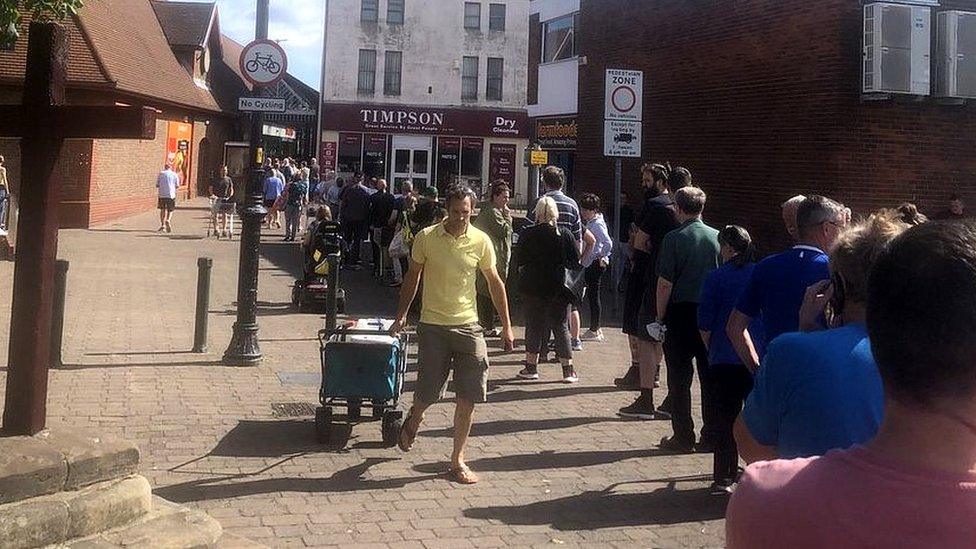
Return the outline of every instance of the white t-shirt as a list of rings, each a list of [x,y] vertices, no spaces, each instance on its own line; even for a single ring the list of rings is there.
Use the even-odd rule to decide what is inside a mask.
[[[164,170],[158,175],[157,182],[158,194],[160,198],[175,199],[177,195],[177,190],[179,186],[179,176],[174,172],[170,170]]]

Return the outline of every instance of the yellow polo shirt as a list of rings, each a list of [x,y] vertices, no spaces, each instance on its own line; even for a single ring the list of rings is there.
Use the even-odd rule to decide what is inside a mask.
[[[469,225],[466,233],[456,238],[445,229],[443,222],[418,232],[412,247],[412,260],[423,266],[423,285],[421,322],[434,325],[457,326],[478,322],[476,299],[476,279],[478,270],[487,270],[495,265],[495,253],[489,237],[479,229]]]

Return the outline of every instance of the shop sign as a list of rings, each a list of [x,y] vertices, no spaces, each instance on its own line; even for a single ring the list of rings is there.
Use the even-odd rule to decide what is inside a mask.
[[[322,105],[323,129],[343,131],[443,135],[469,135],[495,137],[528,138],[528,117],[525,111],[508,111],[393,105],[359,104],[340,104],[327,102]]]
[[[491,184],[498,180],[504,180],[513,190],[515,185],[515,173],[517,157],[517,149],[515,145],[511,144],[491,144],[489,152],[489,177]]]
[[[561,118],[557,119],[540,119],[536,121],[536,133],[535,140],[543,147],[547,149],[576,149],[578,141],[577,138],[577,123],[575,118]]]
[[[327,170],[336,171],[337,161],[338,144],[334,141],[326,141],[321,144],[320,157],[319,161],[321,170],[325,171]]]
[[[263,134],[269,136],[276,137],[287,140],[294,140],[296,136],[295,128],[269,125],[263,125]]]
[[[181,187],[188,184],[191,162],[191,144],[193,137],[193,127],[190,123],[176,122],[167,122],[167,140],[164,161],[171,165],[172,169],[179,177],[179,183]]]

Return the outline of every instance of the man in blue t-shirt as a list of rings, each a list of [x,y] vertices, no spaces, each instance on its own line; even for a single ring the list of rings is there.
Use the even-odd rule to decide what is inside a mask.
[[[799,313],[807,288],[830,277],[828,257],[824,250],[829,250],[846,224],[845,206],[823,196],[813,195],[802,201],[797,212],[797,229],[800,239],[799,244],[786,251],[767,258],[757,265],[729,320],[727,331],[730,341],[745,365],[752,371],[758,370],[760,358],[747,330],[753,318],[761,318],[765,328],[766,342],[772,342],[778,335],[799,330]]]
[[[809,316],[808,309],[821,308],[829,301],[833,324],[841,327],[821,331],[783,334],[772,342],[754,379],[754,387],[735,426],[735,437],[740,455],[748,462],[781,458],[788,459],[821,455],[832,449],[841,449],[870,441],[881,425],[884,407],[884,388],[872,353],[865,322],[869,272],[876,259],[892,239],[908,226],[888,214],[876,214],[869,219],[841,235],[831,255],[832,273],[831,282],[819,284],[804,307],[804,317]]]

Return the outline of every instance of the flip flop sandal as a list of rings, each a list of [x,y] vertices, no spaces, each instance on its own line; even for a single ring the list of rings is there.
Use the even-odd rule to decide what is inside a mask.
[[[449,469],[448,476],[449,479],[460,484],[471,485],[477,483],[479,480],[472,470],[466,466]]]
[[[407,417],[404,420],[398,438],[398,446],[401,451],[408,452],[411,450],[417,436],[417,431],[419,431],[419,425],[416,430],[411,433],[407,430],[413,415],[408,413]]]

